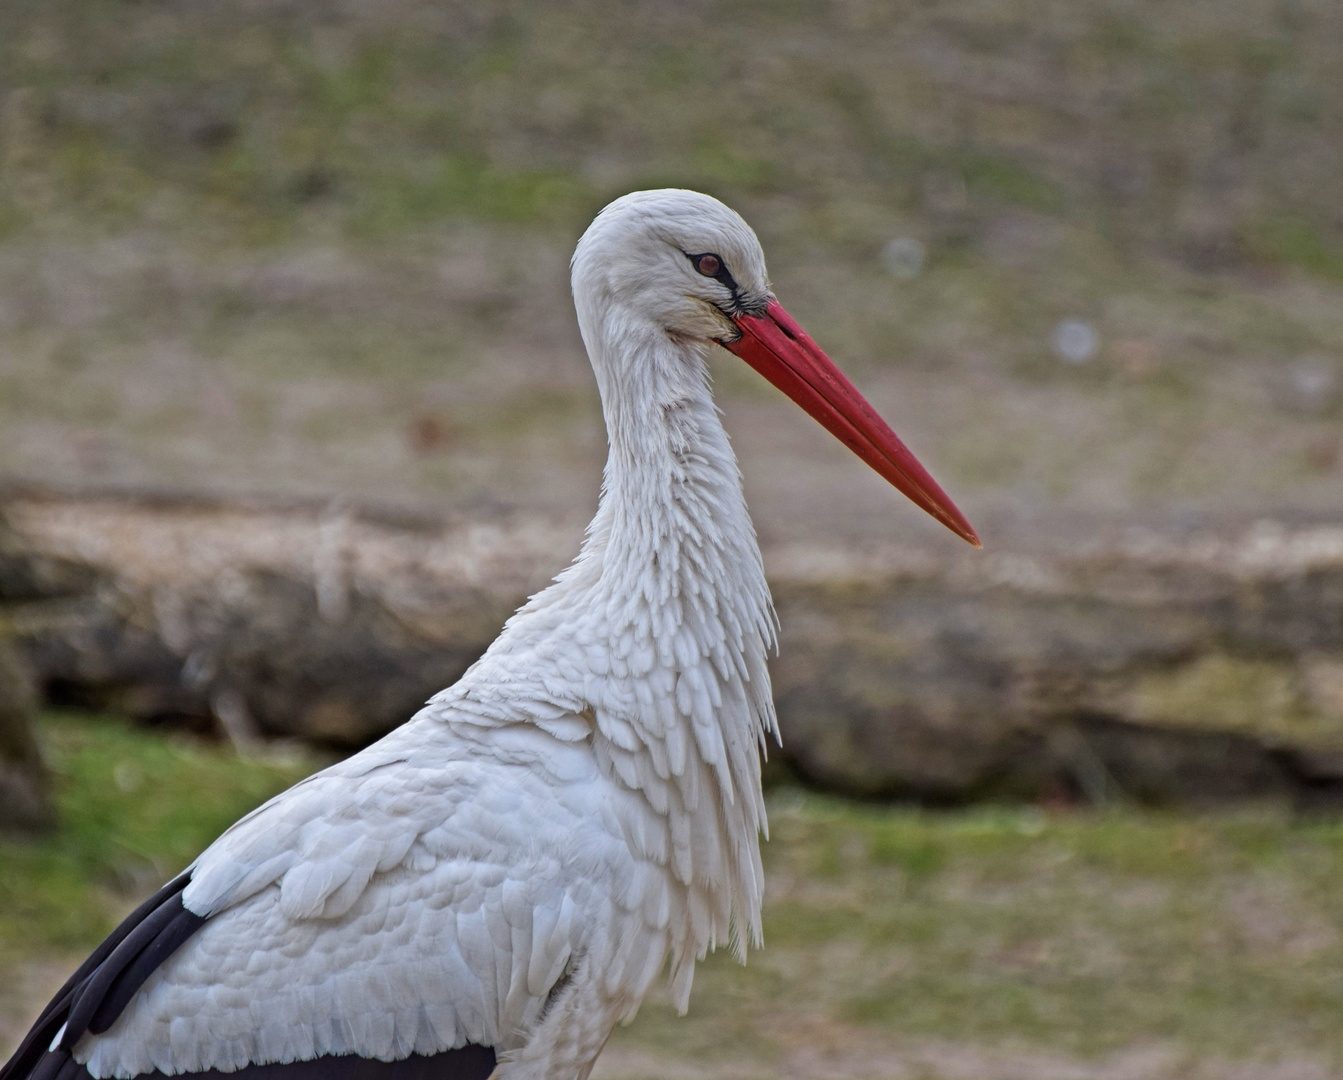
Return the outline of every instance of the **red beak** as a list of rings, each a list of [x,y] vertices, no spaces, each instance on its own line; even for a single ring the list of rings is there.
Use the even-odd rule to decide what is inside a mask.
[[[737,341],[719,343],[756,369],[912,501],[978,549],[983,545],[961,512],[861,394],[777,301],[771,299],[764,316],[742,315],[734,319],[742,334]]]

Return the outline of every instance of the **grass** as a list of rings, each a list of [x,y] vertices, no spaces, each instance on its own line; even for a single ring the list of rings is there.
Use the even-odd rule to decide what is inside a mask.
[[[1146,1078],[1221,1076],[1219,1069],[1309,1066],[1333,1073],[1343,1061],[1343,822],[1247,814],[1204,818],[1135,812],[1085,813],[987,807],[950,814],[848,803],[785,789],[772,795],[772,840],[767,846],[766,946],[742,970],[725,955],[712,956],[699,970],[689,1017],[677,1018],[659,990],[630,1027],[617,1032],[601,1067],[601,1077],[800,1075],[825,1063],[826,1075],[952,1077],[1100,1076],[1125,1054],[1147,1053]],[[0,959],[13,975],[45,962],[52,987],[132,902],[184,865],[234,818],[313,768],[315,761],[243,761],[221,746],[134,729],[113,718],[49,714],[40,731],[59,780],[61,828],[39,841],[0,843]],[[3,1012],[28,1014],[36,1003],[0,996]]]
[[[55,713],[45,716],[40,730],[46,756],[58,779],[60,825],[55,832],[37,841],[0,840],[0,954],[18,958],[39,950],[90,949],[110,931],[121,908],[177,873],[226,827],[251,808],[305,776],[314,767],[315,759],[242,760],[228,748],[185,736],[162,737],[108,717],[91,718]]]
[[[735,1060],[744,1075],[792,1074],[820,1042],[832,1044],[833,1068],[864,1076],[864,1052],[887,1063],[871,1075],[892,1075],[937,1047],[977,1046],[998,1063],[1035,1055],[1067,1063],[1066,1076],[1088,1076],[1134,1048],[1160,1047],[1170,1062],[1343,1062],[1343,825],[1254,815],[1196,818],[1129,812],[1077,814],[989,808],[946,814],[856,805],[786,791],[774,799],[765,947],[743,972],[720,956],[704,965],[686,1022],[658,1001],[612,1043],[617,1055],[639,1062],[635,1049],[697,1059],[708,1076]]]

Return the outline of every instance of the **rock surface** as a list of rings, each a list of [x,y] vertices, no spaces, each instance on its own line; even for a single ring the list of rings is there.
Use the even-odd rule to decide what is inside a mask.
[[[16,641],[16,625],[23,622],[22,612],[33,603],[89,590],[92,585],[92,570],[88,566],[41,554],[25,543],[0,518],[0,831],[41,829],[53,823],[50,779],[35,738],[32,724],[36,701],[35,688],[29,665]]]
[[[986,797],[1189,802],[1267,799],[1303,804],[1343,801],[1343,527],[1262,522],[1247,530],[1184,537],[1139,532],[1068,554],[954,552],[937,557],[911,550],[777,547],[765,553],[784,631],[774,685],[785,737],[782,760],[807,782],[850,794],[947,802]],[[10,503],[33,557],[67,583],[63,599],[35,599],[16,624],[40,683],[50,696],[155,720],[217,727],[238,741],[278,735],[357,747],[399,723],[480,655],[510,611],[564,564],[580,537],[542,518],[404,521],[342,504],[279,506],[26,497]]]
[[[1079,797],[1094,801],[1128,797],[1151,803],[1272,798],[1343,799],[1343,528],[1292,529],[1263,522],[1234,541],[1199,538],[1177,544],[1141,538],[1122,547],[1065,560],[1006,554],[884,572],[876,565],[814,577],[776,576],[774,589],[784,631],[775,685],[789,762],[817,784],[863,795],[955,800],[976,796]]]
[[[33,549],[82,564],[98,586],[62,601],[30,605],[21,626],[26,652],[50,698],[69,704],[129,713],[150,721],[219,729],[239,743],[262,737],[293,737],[349,748],[365,744],[409,717],[432,693],[454,681],[490,642],[514,607],[561,565],[556,554],[577,542],[537,522],[518,524],[384,521],[332,506],[247,507],[204,503],[38,499],[11,505]]]
[[[32,830],[46,827],[53,822],[49,778],[33,734],[34,694],[25,665],[18,651],[8,642],[0,638],[0,830]]]

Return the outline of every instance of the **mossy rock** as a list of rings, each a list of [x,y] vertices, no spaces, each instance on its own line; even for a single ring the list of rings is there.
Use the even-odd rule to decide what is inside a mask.
[[[55,821],[49,777],[33,732],[35,697],[31,679],[22,656],[10,641],[0,638],[0,829],[36,830],[50,826]]]

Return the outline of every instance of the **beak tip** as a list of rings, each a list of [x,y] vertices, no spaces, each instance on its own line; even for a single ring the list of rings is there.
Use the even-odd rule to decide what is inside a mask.
[[[975,529],[955,507],[951,506],[952,513],[934,513],[936,517],[953,532],[964,540],[977,550],[983,550],[983,544]]]

